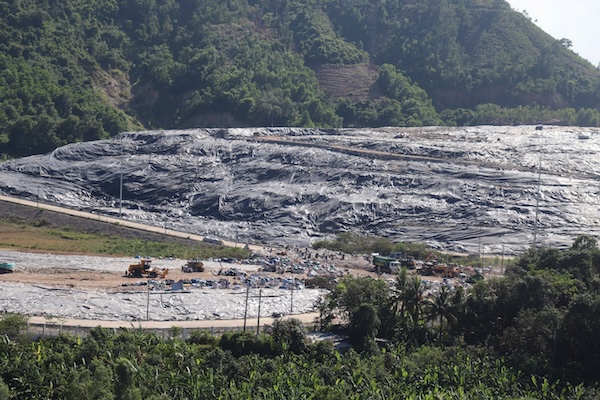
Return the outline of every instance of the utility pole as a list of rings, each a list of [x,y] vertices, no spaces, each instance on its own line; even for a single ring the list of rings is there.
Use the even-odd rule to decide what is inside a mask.
[[[539,208],[539,204],[541,192],[540,193],[541,179],[541,162],[542,160],[540,155],[539,167],[538,168],[537,192],[536,196],[535,217],[534,231],[533,242],[533,248],[536,249],[537,247],[537,236],[538,224]]]
[[[260,323],[261,307],[262,289],[260,289],[259,292],[258,312],[257,325],[257,336],[260,332]]]
[[[243,329],[244,333],[246,331],[247,313],[248,308],[249,292],[250,286],[247,286],[245,302],[244,321],[243,325]]]
[[[502,244],[502,250],[501,267],[501,272],[503,276],[504,274],[504,244]]]
[[[481,241],[482,229],[480,225],[479,229],[478,240],[478,248],[479,258],[482,259],[482,248]]]
[[[148,280],[147,284],[148,288],[147,293],[147,308],[146,319],[148,322],[149,318],[149,307],[150,289],[150,283]]]
[[[120,181],[119,202],[119,218],[121,218],[122,214],[122,209],[123,189],[123,155],[124,151],[123,150],[123,137],[121,134],[121,138],[120,142],[121,146],[120,167]]]
[[[292,274],[291,291],[291,297],[290,310],[290,314],[293,314],[293,299],[295,284],[295,280]]]

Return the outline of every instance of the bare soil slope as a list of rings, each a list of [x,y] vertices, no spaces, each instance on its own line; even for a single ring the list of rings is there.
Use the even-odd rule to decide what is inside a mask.
[[[354,101],[369,100],[374,100],[381,97],[382,93],[376,82],[378,77],[378,67],[371,64],[358,64],[356,65],[325,65],[319,66],[316,70],[316,74],[320,85],[327,94],[334,97],[343,98],[349,98]]]

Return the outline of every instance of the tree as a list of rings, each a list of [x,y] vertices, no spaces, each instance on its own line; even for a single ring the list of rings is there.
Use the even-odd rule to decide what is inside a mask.
[[[442,285],[439,291],[435,293],[432,299],[427,304],[428,319],[432,321],[439,320],[438,340],[438,344],[442,345],[442,337],[445,320],[448,325],[453,324],[458,321],[455,313],[455,309],[451,301],[451,293],[446,285]]]
[[[71,374],[70,381],[68,385],[68,399],[77,400],[81,399],[110,400],[114,399],[111,382],[113,377],[112,371],[102,362],[98,359],[94,359],[88,368],[81,368]]]
[[[258,335],[249,331],[244,332],[227,332],[220,337],[219,345],[222,349],[230,351],[234,356],[239,357],[243,355],[254,354],[269,355],[273,354],[274,349],[273,342],[273,337],[265,334],[260,334]],[[285,348],[282,344],[281,348]],[[277,349],[279,352],[281,349]]]
[[[600,296],[587,294],[576,297],[570,305],[562,321],[559,331],[556,345],[557,353],[557,363],[567,370],[569,377],[577,381],[597,381],[600,364],[600,338],[597,334],[600,330]]]
[[[514,365],[532,374],[546,374],[551,373],[555,359],[556,351],[558,330],[562,322],[562,312],[550,306],[541,310],[525,309],[521,311],[515,320],[514,325],[506,329],[501,339],[500,351],[508,357]]]
[[[574,241],[571,247],[571,249],[580,251],[587,250],[591,251],[598,250],[596,238],[590,235],[579,235]]]
[[[389,294],[389,289],[385,281],[368,277],[364,277],[344,276],[332,292],[328,293],[329,304],[330,308],[340,310],[342,314],[347,320],[351,320],[353,313],[363,304],[368,303],[374,306],[378,313],[387,309]]]
[[[269,332],[272,337],[275,344],[280,346],[284,349],[288,350],[296,354],[304,353],[308,347],[308,342],[306,336],[306,330],[301,321],[295,318],[293,318],[284,320],[280,319],[275,320],[269,331]]]
[[[563,38],[559,41],[565,48],[570,49],[573,47],[573,44],[571,40],[566,38]]]
[[[20,334],[27,326],[28,319],[25,315],[12,313],[8,313],[3,315],[0,319],[0,335],[4,335],[8,336],[12,340],[16,339]]]
[[[2,379],[0,376],[0,399],[3,400],[8,400],[13,398],[13,395],[11,390]]]
[[[355,345],[359,351],[371,350],[381,322],[378,317],[376,308],[371,303],[362,303],[352,314],[349,329],[349,340]]]
[[[122,357],[116,360],[115,371],[116,380],[115,383],[115,392],[117,400],[141,400],[141,395],[139,390],[134,385],[134,373],[138,371],[131,361],[126,358]]]
[[[418,276],[409,276],[406,268],[402,268],[397,277],[395,286],[392,295],[392,300],[395,314],[399,319],[399,329],[403,331],[406,338],[412,337],[413,333],[422,322],[422,316],[423,308],[426,304],[423,294],[424,288]]]

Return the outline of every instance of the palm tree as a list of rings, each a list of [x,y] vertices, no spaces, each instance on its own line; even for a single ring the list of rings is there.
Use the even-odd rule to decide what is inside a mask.
[[[401,324],[405,329],[414,330],[418,325],[421,320],[422,308],[426,304],[423,298],[424,288],[418,276],[409,277],[406,268],[403,268],[398,275],[393,296],[392,295],[396,314],[400,319]]]
[[[444,325],[444,319],[448,324],[452,324],[457,321],[455,304],[454,304],[451,293],[447,286],[444,285],[433,297],[428,304],[428,320],[433,321],[439,318],[439,324],[438,343],[441,343],[442,336]]]

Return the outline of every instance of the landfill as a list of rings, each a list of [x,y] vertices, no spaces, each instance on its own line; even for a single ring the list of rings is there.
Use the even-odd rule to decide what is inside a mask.
[[[532,246],[567,247],[580,233],[598,236],[600,191],[598,187],[600,132],[593,128],[550,126],[478,126],[449,128],[443,127],[359,129],[256,128],[232,129],[203,129],[127,132],[108,140],[69,144],[50,153],[6,161],[0,165],[0,193],[50,204],[56,204],[151,225],[235,242],[285,246],[307,246],[342,232],[389,238],[394,241],[423,242],[435,249],[468,254],[519,255]]]
[[[44,275],[59,269],[62,274],[71,271],[76,274],[83,271],[121,275],[124,266],[133,260],[125,257],[103,257],[19,252],[8,250],[0,250],[0,258],[9,260],[17,265],[15,274],[35,273],[40,279],[34,284],[19,282],[0,282],[0,313],[18,313],[49,318],[107,321],[184,321],[225,320],[249,318],[264,317],[303,314],[313,312],[319,299],[325,295],[325,291],[318,289],[305,289],[293,290],[281,287],[245,289],[238,285],[225,288],[186,284],[183,290],[172,290],[174,285],[167,285],[162,281],[153,281],[146,279],[132,280],[130,285],[107,289],[84,287],[76,285],[55,285],[44,282]],[[161,259],[161,265],[176,270],[186,261],[175,259]],[[219,262],[204,261],[208,270],[215,271],[228,265]],[[258,265],[243,265],[235,264],[235,268],[250,273],[258,271]]]

